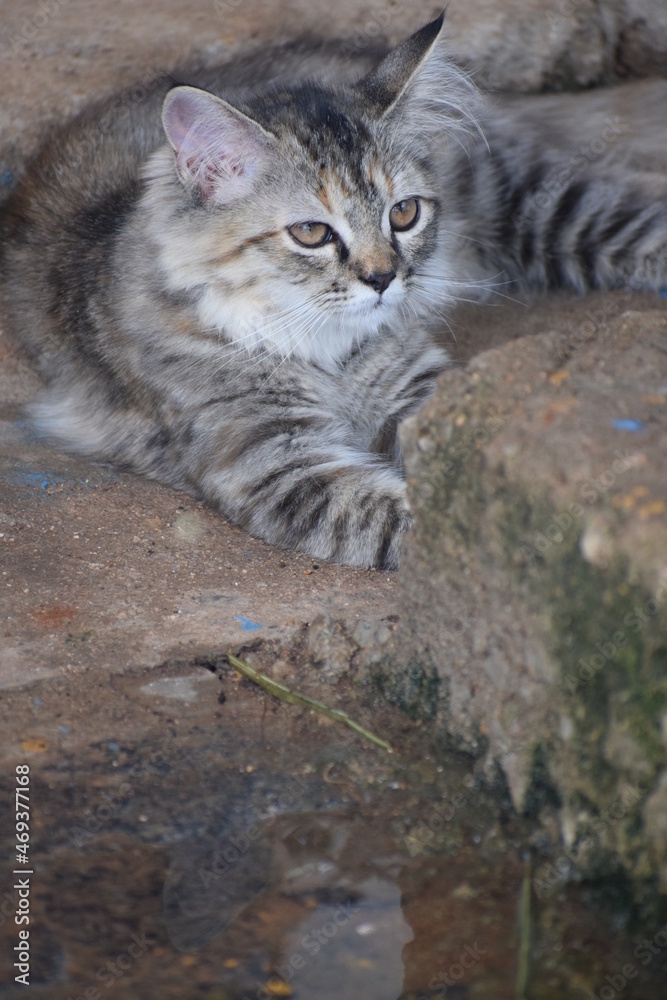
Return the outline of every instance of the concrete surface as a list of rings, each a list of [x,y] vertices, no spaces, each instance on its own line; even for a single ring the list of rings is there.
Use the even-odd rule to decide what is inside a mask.
[[[667,704],[664,661],[667,627],[667,487],[665,482],[667,427],[666,307],[657,296],[651,308],[632,308],[639,303],[617,294],[606,298],[623,311],[573,336],[552,323],[540,333],[477,355],[464,371],[444,375],[433,398],[402,428],[416,529],[407,540],[401,572],[401,617],[394,674],[400,696],[406,655],[439,678],[438,695],[427,709],[435,722],[470,749],[483,748],[501,764],[517,808],[540,815],[539,794],[557,815],[562,840],[574,850],[581,873],[600,872],[604,854],[610,869],[620,862],[646,890],[667,892],[666,842]],[[615,822],[600,822],[612,810]],[[623,799],[634,788],[632,805]]]

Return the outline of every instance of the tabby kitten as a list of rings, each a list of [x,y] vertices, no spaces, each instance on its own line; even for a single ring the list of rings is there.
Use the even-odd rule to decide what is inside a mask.
[[[529,125],[512,132],[512,112],[500,110],[479,130],[480,100],[474,88],[443,51],[440,16],[370,67],[362,56],[354,64],[316,46],[284,46],[185,77],[189,85],[162,78],[139,102],[129,93],[83,113],[47,145],[13,195],[4,224],[6,296],[13,328],[36,356],[48,387],[33,410],[38,426],[67,447],[195,493],[259,538],[324,559],[389,568],[398,564],[402,536],[410,521],[396,427],[430,393],[448,358],[428,330],[457,299],[508,279],[531,286],[610,287],[625,282],[658,289],[666,280],[667,201],[605,158],[567,176],[562,153],[545,151]]]

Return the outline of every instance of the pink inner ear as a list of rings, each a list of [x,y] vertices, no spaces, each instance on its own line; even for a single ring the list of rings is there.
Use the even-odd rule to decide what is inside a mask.
[[[203,91],[188,87],[178,87],[168,93],[163,110],[163,123],[166,135],[175,153],[178,172],[186,186],[195,187],[206,200],[221,204],[229,203],[250,193],[266,159],[268,148],[268,138],[259,125],[239,114],[223,101]]]

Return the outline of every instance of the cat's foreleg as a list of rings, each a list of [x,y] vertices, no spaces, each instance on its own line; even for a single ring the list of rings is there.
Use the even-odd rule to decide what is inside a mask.
[[[450,358],[443,346],[435,342],[428,334],[417,328],[409,337],[390,363],[381,345],[376,346],[376,351],[382,358],[382,366],[379,374],[369,380],[368,372],[360,366],[359,371],[350,371],[350,382],[353,387],[353,392],[363,403],[362,412],[365,417],[369,414],[375,415],[375,422],[369,432],[369,451],[382,456],[396,468],[402,470],[403,464],[398,433],[398,428],[401,422],[416,411],[423,402],[433,393],[438,377],[450,366]]]
[[[399,473],[372,457],[340,445],[325,453],[320,450],[303,452],[294,441],[286,448],[276,441],[258,451],[252,451],[234,465],[208,472],[204,479],[205,495],[229,517],[253,534],[272,544],[298,550],[314,557],[344,563],[390,569],[398,565],[402,536],[411,521],[405,496],[405,484]]]
[[[279,382],[280,372],[252,392],[198,414],[188,459],[194,488],[231,520],[267,542],[335,562],[389,568],[398,566],[402,537],[410,522],[397,427],[433,390],[437,377],[448,365],[447,353],[419,327],[396,336],[389,334],[363,346],[334,376],[310,369],[305,383]]]

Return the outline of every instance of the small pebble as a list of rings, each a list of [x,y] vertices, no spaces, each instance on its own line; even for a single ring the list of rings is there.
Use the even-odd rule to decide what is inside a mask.
[[[371,923],[364,923],[359,925],[355,929],[357,934],[361,936],[368,936],[372,934],[376,931],[376,927]]]
[[[270,979],[266,984],[266,988],[272,996],[285,997],[291,996],[293,991],[289,985],[282,980],[275,978],[277,979]]]

